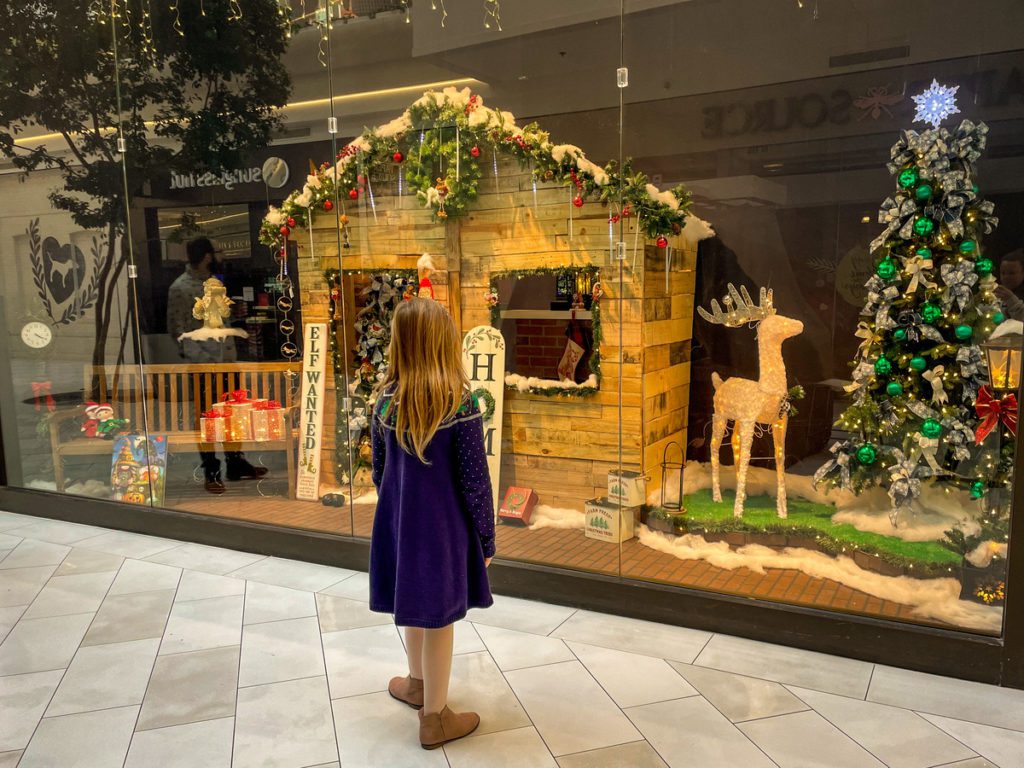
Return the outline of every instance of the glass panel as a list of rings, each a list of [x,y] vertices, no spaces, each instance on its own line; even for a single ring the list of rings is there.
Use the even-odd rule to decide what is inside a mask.
[[[1021,64],[1020,5],[1004,1],[973,19],[970,35],[940,22],[953,4],[933,4],[936,16],[885,3],[761,3],[739,0],[717,4],[629,2],[625,46],[631,77],[625,141],[636,168],[664,187],[683,182],[693,194],[692,213],[711,222],[715,232],[680,251],[686,322],[693,321],[692,342],[653,332],[644,338],[645,373],[657,359],[659,341],[688,369],[682,401],[644,382],[644,425],[666,424],[666,436],[686,446],[684,510],[674,510],[675,474],[648,511],[639,541],[623,549],[623,575],[830,610],[995,634],[1001,631],[1014,444],[1003,422],[978,446],[976,430],[1009,392],[983,369],[985,340],[999,321],[1020,314],[1020,203]],[[942,147],[931,138],[901,132],[931,128],[915,118],[915,98],[934,81],[954,88],[959,111],[941,122],[960,138]],[[663,280],[661,252],[648,252],[645,293]],[[987,148],[974,123],[988,123]],[[684,408],[685,422],[671,424],[676,408]],[[773,291],[770,311],[759,288]],[[644,469],[656,476],[658,456]],[[645,301],[645,324],[656,310]],[[729,293],[730,283],[752,297]],[[693,299],[708,315],[693,314]]]
[[[0,148],[2,155],[0,234],[0,255],[6,280],[0,294],[4,327],[0,393],[7,480],[10,485],[110,499],[112,475],[126,432],[135,433],[132,462],[138,464],[146,453],[144,401],[131,393],[139,378],[133,295],[129,283],[130,238],[126,237],[126,204],[122,153],[118,145],[119,106],[111,30],[118,22],[101,3],[87,15],[57,13],[45,4],[22,9],[5,23],[5,34],[15,41],[19,66],[4,68]],[[128,501],[145,505],[154,491],[149,472],[137,472],[132,487],[124,489]]]

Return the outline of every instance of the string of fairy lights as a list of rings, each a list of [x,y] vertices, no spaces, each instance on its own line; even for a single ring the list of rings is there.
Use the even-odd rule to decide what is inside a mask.
[[[155,63],[158,57],[153,24],[153,0],[91,0],[87,12],[89,18],[102,25],[111,24],[120,30],[125,39],[137,38],[138,48],[143,58]],[[277,12],[286,37],[290,38],[294,29],[309,26],[317,28],[319,37],[317,52],[318,60],[323,67],[327,67],[327,40],[336,20],[347,22],[360,17],[355,8],[355,0],[317,0],[315,7],[308,7],[309,0],[299,0],[297,9],[291,0],[276,0]],[[481,0],[483,14],[482,25],[484,29],[502,32],[501,0]],[[182,38],[186,33],[186,26],[183,22],[181,0],[168,0],[167,8],[173,31]],[[244,18],[242,0],[228,0],[226,20],[230,23],[238,23]],[[440,27],[446,28],[449,15],[444,0],[430,0],[431,11],[439,13]],[[411,0],[401,0],[395,10],[404,14],[406,23],[412,23]],[[205,0],[198,0],[199,18],[204,20],[219,14],[212,9],[208,12]]]

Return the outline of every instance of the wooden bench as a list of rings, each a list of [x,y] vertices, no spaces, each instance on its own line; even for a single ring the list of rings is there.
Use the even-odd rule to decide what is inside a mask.
[[[291,427],[291,414],[295,404],[293,393],[300,371],[298,363],[239,363],[159,365],[86,366],[84,372],[84,392],[96,391],[98,403],[110,403],[115,410],[115,417],[130,419],[129,430],[167,436],[169,454],[177,450],[185,452],[215,451],[219,446],[200,442],[200,415],[227,393],[241,389],[247,390],[252,398],[264,398],[279,401],[288,413],[288,438],[274,441],[250,441],[223,443],[220,447],[229,451],[284,451],[286,455],[289,495],[294,495],[296,475],[297,431]],[[62,426],[72,419],[84,419],[84,409],[80,406],[57,413],[50,423],[50,437],[57,490],[65,489],[64,457],[111,454],[111,441],[81,436],[61,439]]]

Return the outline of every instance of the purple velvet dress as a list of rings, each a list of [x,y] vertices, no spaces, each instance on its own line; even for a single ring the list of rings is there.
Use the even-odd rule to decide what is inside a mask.
[[[439,629],[464,617],[469,608],[486,608],[493,604],[484,559],[495,554],[493,505],[479,405],[468,397],[456,416],[441,425],[425,452],[429,465],[399,447],[394,426],[397,403],[389,393],[383,393],[377,403],[371,425],[373,456],[372,477],[379,494],[372,535],[369,572],[371,610],[394,614],[397,625]]]

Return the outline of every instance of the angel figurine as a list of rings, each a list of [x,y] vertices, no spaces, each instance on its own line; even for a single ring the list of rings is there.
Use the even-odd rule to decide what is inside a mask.
[[[214,329],[220,329],[224,327],[224,319],[230,315],[230,308],[234,302],[227,296],[224,284],[218,278],[212,277],[203,282],[204,293],[202,297],[197,297],[193,309],[193,318],[203,321],[205,328]]]

